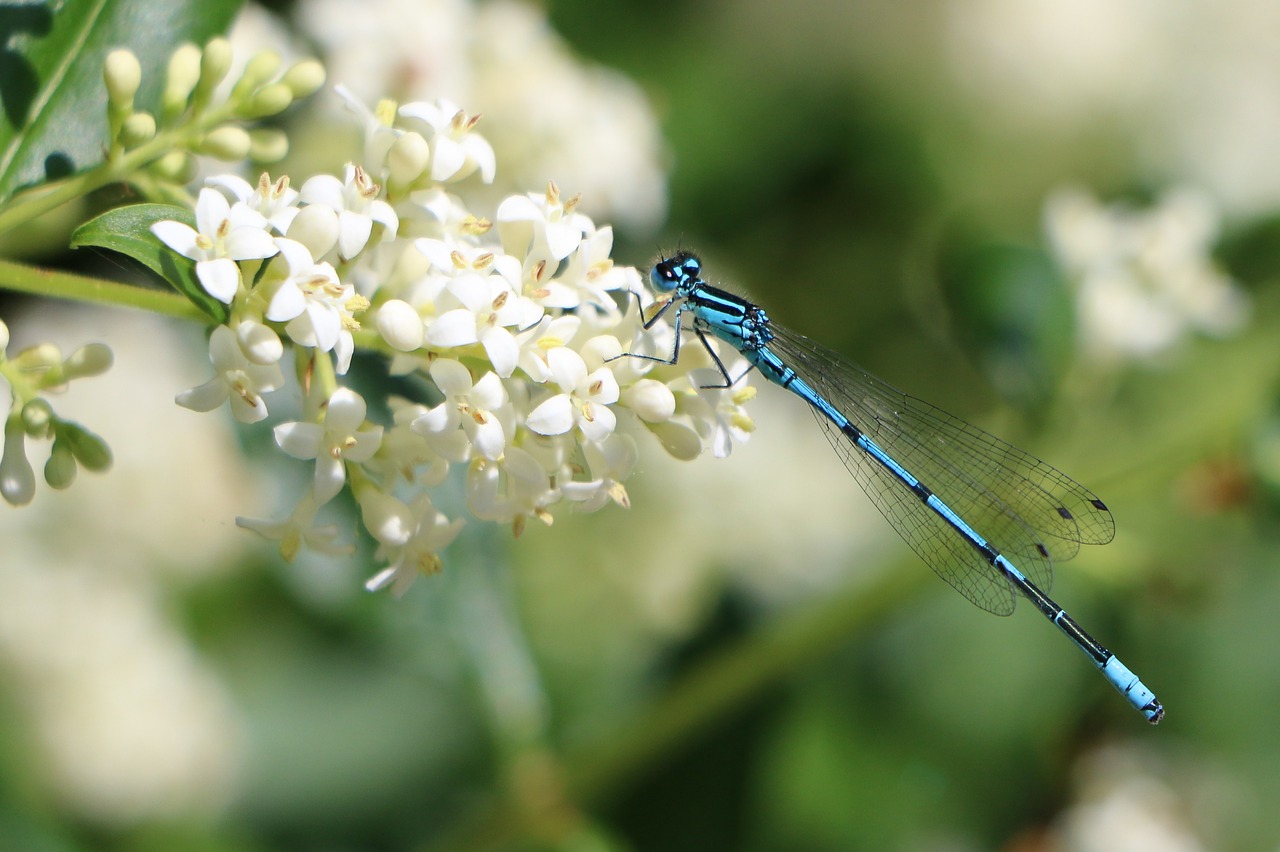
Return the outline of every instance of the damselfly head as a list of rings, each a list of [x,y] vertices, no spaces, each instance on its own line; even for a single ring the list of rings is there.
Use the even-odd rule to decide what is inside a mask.
[[[660,259],[649,272],[650,285],[656,290],[662,292],[670,292],[683,288],[688,288],[700,281],[701,263],[697,256],[690,252],[682,250],[669,257]]]

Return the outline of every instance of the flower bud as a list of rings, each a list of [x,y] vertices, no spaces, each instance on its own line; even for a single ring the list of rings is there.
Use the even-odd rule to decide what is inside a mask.
[[[666,384],[652,379],[642,379],[623,391],[620,400],[623,405],[635,412],[638,417],[645,422],[656,423],[668,420],[675,412],[676,402],[673,393]]]
[[[226,38],[216,37],[206,44],[201,56],[200,73],[197,84],[199,90],[207,96],[223,79],[230,69],[233,57],[232,49]]]
[[[307,59],[296,63],[287,70],[280,81],[289,88],[295,99],[300,99],[311,95],[322,87],[326,78],[326,73],[324,67],[317,59]]]
[[[60,490],[69,487],[74,481],[78,468],[74,455],[66,441],[59,438],[54,441],[50,455],[44,467],[44,474],[46,482],[52,487]]]
[[[250,145],[250,139],[248,134],[243,128],[232,125],[224,125],[213,130],[198,144],[198,152],[225,161],[236,161],[244,159],[248,153]]]
[[[324,257],[337,243],[340,228],[337,215],[331,208],[318,204],[309,204],[301,209],[290,224],[287,231],[287,237],[301,243],[308,248],[313,257]]]
[[[359,488],[356,497],[361,510],[363,524],[373,537],[382,544],[394,546],[404,544],[410,537],[414,529],[414,519],[412,511],[404,502],[374,487]]]
[[[162,98],[162,114],[165,118],[176,116],[184,111],[189,97],[199,81],[201,75],[202,53],[198,47],[190,43],[185,43],[177,48],[171,56],[167,67],[165,88]]]
[[[26,505],[34,498],[35,480],[34,472],[25,454],[25,433],[20,415],[11,414],[5,423],[4,432],[3,454],[0,458],[0,497],[10,504],[16,506]]]
[[[246,320],[236,327],[236,338],[241,351],[252,363],[264,366],[277,363],[283,355],[283,345],[277,333],[267,325],[256,321]]]
[[[10,334],[7,325],[0,319],[0,359],[2,359],[4,355],[10,340]]]
[[[281,83],[275,83],[264,86],[254,93],[237,111],[240,115],[250,118],[261,118],[276,115],[288,108],[293,101],[293,94],[289,87]]]
[[[288,154],[289,144],[287,133],[275,128],[258,127],[248,130],[250,141],[250,158],[259,163],[272,163],[280,161]]]
[[[388,162],[390,179],[394,184],[403,185],[411,183],[421,176],[428,164],[430,156],[430,149],[426,140],[417,132],[407,132],[400,135],[391,146],[388,152]]]
[[[21,409],[20,415],[23,427],[27,435],[34,438],[44,439],[49,437],[53,431],[53,425],[56,419],[48,402],[42,398],[37,397],[27,402]]]
[[[108,345],[100,343],[90,343],[78,349],[69,356],[63,364],[64,374],[67,379],[72,379],[96,376],[106,372],[113,365],[113,353]]]
[[[195,158],[183,151],[171,151],[150,165],[149,170],[159,178],[178,184],[184,184],[189,183],[196,173],[197,165]]]
[[[411,352],[420,347],[424,338],[425,329],[422,319],[414,308],[404,300],[392,299],[381,305],[378,309],[375,321],[379,333],[392,348],[404,352]]]
[[[127,110],[132,108],[133,99],[141,82],[141,68],[138,60],[131,50],[124,49],[110,51],[104,62],[104,81],[111,104]]]
[[[119,142],[127,148],[133,148],[146,142],[153,138],[156,132],[156,120],[147,112],[136,112],[129,116],[122,125],[118,136]]]
[[[85,468],[92,471],[104,471],[111,467],[113,458],[109,447],[101,437],[76,424],[63,421],[61,428],[61,435],[66,441],[76,460]]]
[[[272,51],[266,50],[255,55],[248,61],[240,78],[236,83],[233,90],[233,98],[243,98],[249,95],[277,74],[282,63],[279,55]]]

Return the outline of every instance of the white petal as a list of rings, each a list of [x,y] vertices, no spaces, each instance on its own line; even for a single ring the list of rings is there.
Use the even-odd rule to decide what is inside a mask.
[[[435,181],[444,181],[453,176],[461,169],[465,162],[466,155],[463,149],[457,142],[446,136],[437,136],[434,142],[434,152],[432,161],[431,178]]]
[[[260,259],[270,257],[276,254],[279,250],[272,235],[268,231],[251,228],[236,228],[229,233],[225,242],[226,255],[234,260]]]
[[[339,213],[339,224],[338,247],[340,256],[348,260],[358,254],[367,244],[372,228],[372,219],[366,214],[345,210]]]
[[[284,452],[297,459],[308,459],[316,457],[321,454],[323,434],[322,428],[318,424],[294,421],[277,425],[273,431],[277,443]]]
[[[578,419],[578,425],[585,437],[591,441],[602,441],[612,433],[616,425],[616,416],[610,408],[604,405],[588,402],[585,406],[585,410],[590,413],[589,418],[584,411]]]
[[[587,371],[585,363],[579,354],[571,349],[563,346],[553,348],[547,352],[547,361],[554,380],[563,390],[573,391],[580,387],[587,376]]]
[[[460,141],[468,157],[478,165],[482,181],[487,184],[493,181],[496,169],[496,160],[493,148],[483,137],[474,134],[470,134]]]
[[[493,372],[487,372],[475,385],[470,394],[471,399],[477,407],[486,410],[498,409],[508,401],[506,390],[497,374]]]
[[[354,339],[352,334],[344,329],[340,332],[333,348],[335,364],[335,370],[338,375],[345,375],[349,368],[354,352]]]
[[[364,429],[354,433],[354,444],[343,451],[343,458],[351,462],[362,463],[368,461],[377,451],[381,445],[384,433],[383,427],[379,425]]]
[[[181,222],[170,220],[165,220],[153,223],[150,227],[151,232],[169,248],[190,259],[195,260],[201,259],[202,253],[196,244],[198,233],[191,227]]]
[[[179,393],[175,400],[178,405],[199,412],[206,412],[214,410],[227,401],[231,389],[221,377],[217,377],[201,385]]]
[[[489,414],[484,423],[477,424],[472,437],[472,444],[480,455],[491,460],[497,460],[502,457],[505,447],[505,433],[497,417]]]
[[[570,255],[580,244],[582,235],[581,230],[569,222],[562,221],[555,223],[548,223],[546,227],[546,237],[549,249],[553,257],[557,260],[562,260]]]
[[[313,492],[318,502],[323,503],[327,502],[339,493],[345,483],[345,466],[341,457],[336,457],[326,453],[316,456],[316,463],[313,484]]]
[[[585,386],[588,390],[589,397],[592,402],[609,405],[618,401],[619,395],[619,389],[616,378],[611,370],[606,366],[598,369],[589,375],[585,381]]]
[[[509,196],[502,201],[496,213],[497,222],[510,222],[542,219],[541,208],[525,195],[520,194]]]
[[[423,434],[442,433],[456,428],[458,424],[456,405],[448,402],[444,402],[430,409],[413,420],[411,427],[416,433]]]
[[[438,359],[432,363],[429,372],[432,380],[438,388],[447,398],[466,395],[472,391],[473,383],[470,372],[467,368],[458,361],[451,359]]]
[[[345,208],[345,195],[343,182],[331,175],[317,175],[306,180],[300,190],[300,201],[306,204],[319,204],[338,212]]]
[[[223,190],[237,201],[247,202],[254,192],[254,187],[242,177],[232,174],[224,174],[210,177],[205,180],[207,186]]]
[[[230,304],[237,292],[241,279],[239,267],[230,258],[220,258],[215,260],[197,261],[196,266],[197,278],[207,293],[225,304]]]
[[[301,290],[291,278],[280,282],[275,292],[271,296],[265,315],[266,319],[275,322],[286,322],[300,315],[306,307],[306,299]]]
[[[481,338],[482,343],[496,373],[501,377],[506,378],[510,377],[518,363],[519,353],[519,346],[514,335],[505,329],[495,327],[485,331]]]
[[[322,351],[330,351],[337,342],[341,331],[341,320],[337,311],[327,306],[308,302],[304,312],[309,321],[315,337],[315,346]]]
[[[222,224],[230,216],[230,205],[226,198],[217,190],[210,188],[204,188],[199,193],[195,209],[197,226],[197,230],[210,237],[214,237]]]
[[[331,434],[346,434],[356,431],[364,422],[367,411],[366,403],[359,394],[345,387],[340,387],[329,397],[325,419],[325,431]]]
[[[457,309],[445,313],[435,319],[427,329],[426,338],[431,345],[442,347],[453,347],[469,345],[478,341],[475,315],[466,309]]]
[[[231,412],[238,422],[249,424],[260,422],[268,416],[268,409],[261,395],[256,393],[250,394],[247,399],[245,395],[238,393],[229,393]]]
[[[572,402],[568,394],[556,394],[535,408],[526,416],[526,426],[534,432],[544,435],[558,435],[569,431],[574,425]]]

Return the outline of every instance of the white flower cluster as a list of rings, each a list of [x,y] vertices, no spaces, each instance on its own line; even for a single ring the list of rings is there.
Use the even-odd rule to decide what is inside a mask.
[[[151,228],[168,247],[196,261],[196,273],[206,292],[229,306],[230,317],[209,339],[215,378],[178,396],[179,404],[203,412],[228,402],[239,421],[253,423],[268,416],[264,395],[284,387],[282,334],[295,348],[307,419],[275,427],[278,446],[292,457],[316,460],[313,485],[284,522],[241,520],[241,524],[279,541],[283,555],[291,558],[302,544],[335,552],[336,529],[314,524],[318,510],[348,484],[387,565],[366,586],[402,592],[417,574],[439,570],[438,552],[455,537],[462,522],[440,514],[426,494],[456,464],[465,465],[468,506],[477,518],[512,524],[517,535],[529,517],[551,523],[551,506],[565,500],[585,511],[629,502],[623,483],[636,465],[640,432],[653,432],[671,455],[691,459],[709,445],[722,457],[752,429],[743,407],[752,388],[702,388],[717,381],[706,353],[691,352],[676,365],[622,355],[633,352],[662,356],[671,351],[674,329],[664,323],[642,330],[640,274],[611,260],[612,229],[597,226],[551,183],[544,192],[505,198],[492,222],[474,214],[447,187],[474,174],[491,181],[495,157],[470,116],[448,102],[379,105],[374,113],[348,98],[365,125],[364,166],[349,165],[344,178],[313,176],[296,191],[264,175],[256,187],[230,175],[208,180],[196,203],[196,228],[168,220]],[[439,390],[432,401],[391,399],[392,424],[369,424],[364,398],[337,383],[357,344],[389,354],[393,373],[423,375]],[[736,377],[747,370],[734,352],[719,355]]]
[[[1152,209],[1140,210],[1117,205],[1106,206],[1082,190],[1064,190],[1051,197],[1046,205],[1045,224],[1053,251],[1079,293],[1077,307],[1082,345],[1088,353],[1102,360],[1152,357],[1166,351],[1192,332],[1223,336],[1240,328],[1248,315],[1248,296],[1213,262],[1212,249],[1218,233],[1218,214],[1204,197],[1188,191],[1169,192]]]

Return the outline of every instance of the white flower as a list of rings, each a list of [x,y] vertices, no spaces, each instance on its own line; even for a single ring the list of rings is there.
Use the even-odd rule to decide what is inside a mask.
[[[355,347],[352,331],[360,326],[353,314],[367,307],[368,301],[355,293],[353,286],[341,283],[333,266],[326,262],[315,263],[306,247],[288,238],[276,238],[287,272],[286,276],[269,282],[270,296],[265,318],[274,321],[287,321],[286,332],[295,343],[325,351],[335,351],[337,373],[345,374]]]
[[[449,280],[438,301],[437,309],[446,308],[427,326],[426,341],[435,347],[450,348],[480,343],[499,376],[508,378],[517,366],[519,346],[512,329],[521,330],[536,325],[544,310],[530,299],[517,294],[509,278],[502,274],[506,265],[500,262],[502,256],[481,253],[469,262],[460,251],[454,251],[455,269],[459,274]],[[432,241],[420,239],[417,244],[424,254],[433,250]],[[459,307],[447,309],[451,303]]]
[[[473,385],[470,372],[460,362],[449,359],[438,359],[431,364],[430,377],[445,397],[444,401],[421,415],[413,423],[413,429],[427,438],[429,443],[448,458],[448,448],[436,446],[435,438],[451,438],[460,428],[479,455],[492,460],[501,459],[512,425],[504,426],[504,421],[514,421],[507,409],[508,397],[500,379],[494,372],[487,372]]]
[[[565,346],[548,351],[548,364],[552,379],[563,391],[541,403],[527,415],[526,424],[531,430],[544,435],[562,434],[577,426],[588,441],[601,441],[612,432],[616,424],[616,416],[609,406],[619,400],[619,387],[611,369],[603,366],[589,374],[582,356]]]
[[[213,297],[229,305],[238,291],[241,281],[241,273],[236,261],[262,259],[273,256],[278,250],[268,231],[267,219],[239,201],[233,207],[217,189],[205,188],[198,195],[195,212],[197,229],[173,220],[155,222],[149,230],[172,250],[196,262],[196,274],[203,288]]]
[[[1218,336],[1236,331],[1247,318],[1248,298],[1212,261],[1212,248],[1217,236],[1217,214],[1205,198],[1187,191],[1168,192],[1151,210],[1135,210],[1117,206],[1105,207],[1087,193],[1066,190],[1051,197],[1045,208],[1046,227],[1053,249],[1078,290],[1077,310],[1083,347],[1097,358],[1151,357],[1165,351],[1194,331]]]
[[[263,171],[256,186],[251,185],[240,176],[233,174],[223,174],[206,179],[207,185],[224,191],[237,201],[263,216],[269,225],[279,234],[284,234],[299,211],[298,205],[299,193],[289,187],[289,177],[283,176],[273,183],[267,173]]]
[[[266,539],[279,542],[279,551],[283,559],[291,563],[304,543],[315,552],[338,556],[354,553],[354,546],[337,544],[339,531],[336,525],[317,526],[314,522],[320,505],[312,491],[307,490],[289,517],[280,521],[236,517],[236,525],[257,533]]]
[[[346,478],[345,463],[350,462],[358,463],[368,461],[378,449],[382,438],[382,426],[365,427],[366,405],[362,397],[347,388],[339,388],[329,399],[323,425],[305,422],[292,422],[278,425],[274,431],[277,443],[284,451],[296,459],[316,459],[313,492],[321,505],[331,499],[341,490]]]
[[[579,245],[583,235],[594,230],[594,225],[589,218],[573,211],[579,200],[578,195],[563,203],[558,188],[554,182],[550,182],[543,196],[536,193],[510,196],[503,201],[497,211],[498,230],[504,250],[511,255],[526,256],[558,262],[568,257]]]
[[[373,224],[377,222],[385,227],[382,239],[394,238],[398,228],[398,217],[389,204],[378,198],[381,189],[359,165],[347,164],[344,182],[330,175],[318,175],[308,179],[302,186],[301,199],[304,203],[321,205],[334,211],[338,216],[339,227],[338,250],[343,259],[353,258],[363,250],[371,236]]]
[[[536,326],[520,333],[517,338],[519,345],[518,365],[535,382],[539,384],[545,383],[552,375],[547,360],[547,353],[551,350],[567,346],[577,337],[581,324],[581,318],[575,314],[566,314],[558,316],[545,315]]]
[[[235,332],[225,325],[219,325],[212,332],[209,345],[210,355],[216,374],[214,378],[202,385],[180,393],[176,399],[177,404],[195,411],[206,412],[219,407],[229,399],[233,415],[242,423],[257,423],[268,415],[267,407],[261,395],[283,386],[283,375],[277,363],[261,364],[251,361],[242,348]]]
[[[522,530],[525,517],[533,517],[549,525],[553,519],[547,507],[560,500],[560,494],[552,484],[551,477],[531,454],[518,447],[508,448],[501,462],[478,458],[469,467],[467,479],[468,503],[475,515],[482,519],[497,521],[513,520],[517,534]]]
[[[589,481],[568,480],[561,483],[560,488],[566,499],[571,500],[580,511],[595,511],[611,501],[625,508],[629,507],[630,501],[623,482],[629,477],[638,460],[638,450],[635,442],[629,435],[611,434],[602,441],[590,443],[584,446],[583,450],[591,475],[596,478]]]
[[[410,536],[402,544],[382,546],[379,551],[380,557],[388,560],[389,565],[369,579],[364,586],[368,591],[377,591],[389,586],[394,597],[402,596],[418,576],[438,573],[443,565],[438,554],[457,537],[464,523],[461,518],[451,521],[434,507],[426,495],[421,495],[410,508],[415,521]]]
[[[740,381],[729,387],[716,386],[724,384],[724,374],[717,368],[697,371],[689,377],[697,389],[695,396],[682,397],[683,410],[692,416],[695,428],[703,440],[711,445],[714,457],[723,458],[730,455],[734,442],[744,443],[756,426],[742,405],[756,396],[757,389]],[[740,357],[727,358],[722,354],[723,367],[732,379],[740,379],[747,372],[746,360]],[[708,374],[699,381],[699,373]]]
[[[495,156],[492,148],[484,138],[472,131],[480,116],[469,116],[454,103],[442,98],[433,103],[419,102],[405,104],[398,109],[400,117],[417,121],[432,149],[430,178],[434,181],[441,182],[461,179],[478,170],[484,183],[492,182],[495,172]]]
[[[412,428],[412,423],[429,411],[426,407],[392,395],[387,401],[392,413],[393,425],[385,431],[378,452],[364,467],[384,481],[402,480],[422,488],[432,487],[441,484],[449,473],[449,462],[432,448],[424,437]],[[467,459],[469,446],[465,432],[457,433],[459,447],[456,457],[459,461]]]

